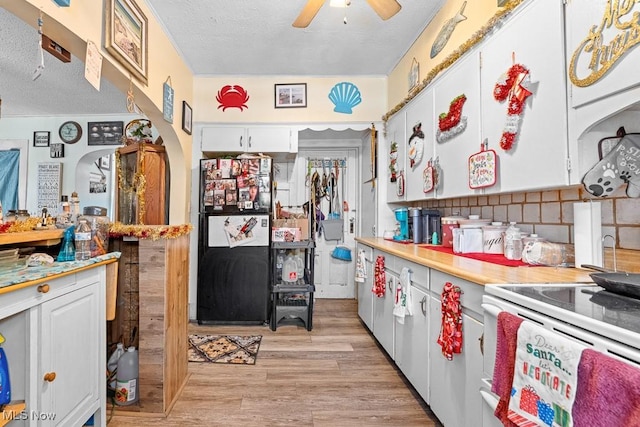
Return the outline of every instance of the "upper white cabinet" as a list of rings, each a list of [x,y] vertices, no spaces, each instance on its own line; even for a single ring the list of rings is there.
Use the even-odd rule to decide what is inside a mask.
[[[386,125],[386,135],[387,147],[386,158],[387,172],[381,176],[386,176],[389,181],[387,185],[387,201],[390,202],[402,201],[406,199],[406,193],[404,189],[406,182],[405,160],[406,152],[405,123],[405,111],[400,111],[389,120]],[[392,160],[395,160],[392,171]]]
[[[495,150],[498,156],[498,184],[485,190],[489,193],[519,191],[538,188],[555,187],[568,184],[568,161],[566,79],[564,48],[563,2],[555,0],[535,0],[523,5],[508,22],[481,46],[482,138],[488,138],[489,148]],[[507,151],[500,148],[500,139],[508,119],[506,101],[500,102],[493,97],[495,85],[504,80],[504,75],[515,64],[521,64],[529,70],[530,82],[524,82],[533,95],[527,97],[523,112],[520,117],[518,135],[513,148]]]
[[[410,201],[434,198],[434,192],[424,193],[423,188],[423,174],[429,160],[434,158],[434,137],[435,132],[434,125],[435,121],[434,102],[434,90],[430,87],[423,90],[406,108],[406,131],[404,144],[406,152],[406,200]],[[423,136],[419,138],[418,127]]]
[[[298,150],[298,135],[297,131],[289,127],[271,126],[249,127],[229,126],[213,126],[202,128],[201,151],[206,152],[238,152],[261,153],[296,153]]]
[[[434,134],[430,135],[429,140],[436,140],[435,154],[443,170],[441,178],[441,185],[437,192],[438,197],[455,197],[480,193],[482,191],[469,189],[468,170],[468,160],[469,156],[479,151],[481,144],[480,127],[481,121],[480,64],[479,53],[474,50],[463,57],[444,74],[434,85],[434,99],[436,124]],[[446,115],[447,127],[454,125],[451,129],[439,132],[439,117],[442,114]]]

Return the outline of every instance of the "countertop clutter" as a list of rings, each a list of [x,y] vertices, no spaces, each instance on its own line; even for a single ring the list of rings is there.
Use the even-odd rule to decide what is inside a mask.
[[[356,241],[419,264],[445,272],[477,284],[483,285],[493,283],[589,283],[594,282],[589,275],[594,271],[576,268],[533,266],[510,267],[490,263],[428,249],[428,245],[421,245],[397,243],[380,238],[356,238]],[[618,258],[617,262],[619,269],[626,271],[632,271],[634,267],[632,258],[625,262],[626,258],[624,251],[618,251]],[[605,265],[612,265],[608,260],[605,255]]]

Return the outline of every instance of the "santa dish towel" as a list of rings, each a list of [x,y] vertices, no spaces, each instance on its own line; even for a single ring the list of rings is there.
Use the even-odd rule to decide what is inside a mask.
[[[578,368],[582,353],[586,346],[578,342],[567,338],[529,321],[523,321],[518,330],[515,364],[508,418],[518,426],[557,426],[570,427],[574,425],[571,412],[574,403],[578,381]]]
[[[355,280],[357,282],[363,283],[367,277],[366,270],[366,256],[364,250],[360,250],[357,257],[356,261]]]
[[[412,316],[412,304],[411,281],[410,277],[411,273],[410,268],[404,267],[401,272],[399,282],[396,288],[395,300],[394,305],[393,314],[398,322],[400,324],[404,324],[404,320],[405,316]]]

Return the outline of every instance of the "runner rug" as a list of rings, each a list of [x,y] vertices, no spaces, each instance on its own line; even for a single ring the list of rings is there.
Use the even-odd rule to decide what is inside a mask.
[[[254,365],[256,360],[262,337],[262,336],[216,335],[202,335],[190,334],[189,339],[188,360],[191,362],[201,362]]]

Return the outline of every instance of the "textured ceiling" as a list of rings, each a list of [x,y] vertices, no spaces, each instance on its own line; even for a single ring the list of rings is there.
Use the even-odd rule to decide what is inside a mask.
[[[331,8],[327,0],[309,26],[303,29],[291,26],[307,0],[145,0],[174,44],[196,76],[233,75],[375,76],[388,74],[431,20],[445,0],[405,0],[399,13],[383,22],[364,0],[353,0],[346,10],[347,24],[343,23],[345,8]],[[103,78],[99,93],[84,78],[84,63],[77,58],[66,64],[45,53],[45,68],[39,78],[33,81],[33,73],[40,61],[36,29],[0,7],[0,97],[2,101],[2,117],[126,113],[125,96]]]

